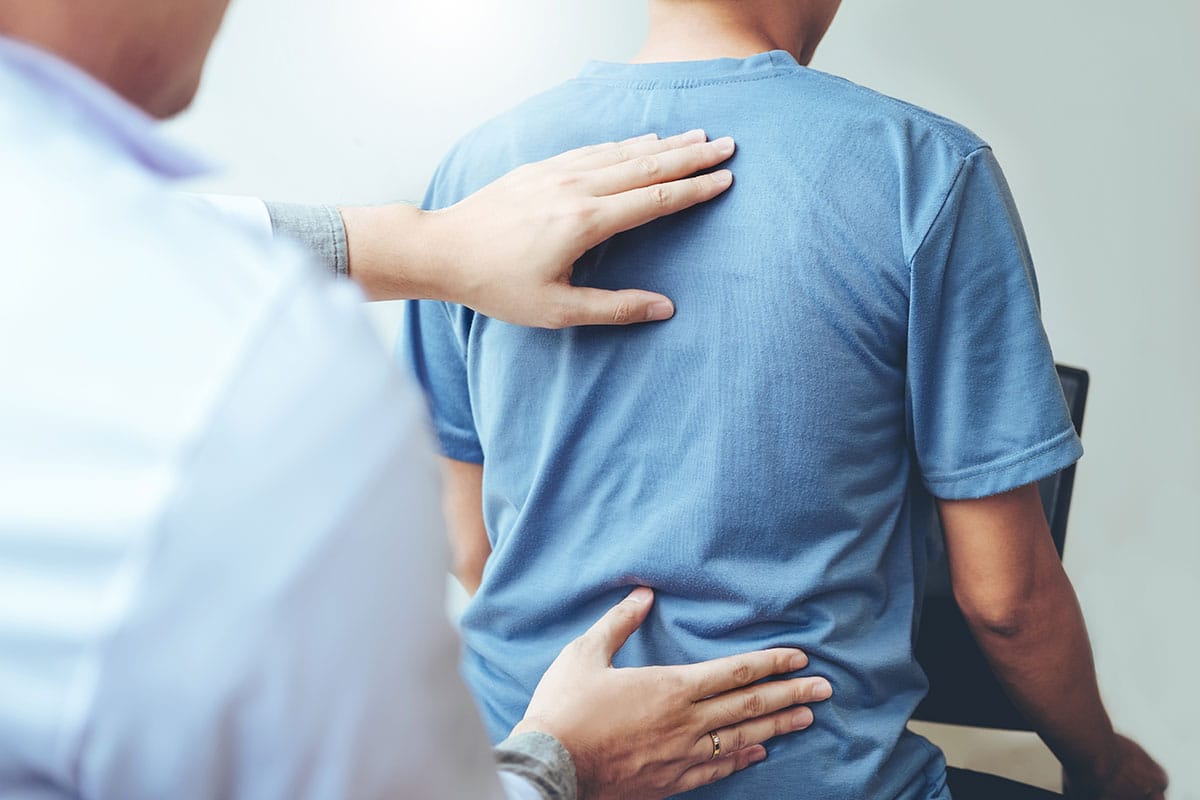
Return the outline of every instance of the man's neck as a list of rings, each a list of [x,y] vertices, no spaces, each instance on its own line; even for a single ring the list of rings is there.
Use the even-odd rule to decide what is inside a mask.
[[[807,62],[816,46],[805,33],[807,18],[803,3],[768,0],[743,0],[739,2],[700,0],[653,0],[650,4],[649,28],[646,41],[631,63],[708,60],[718,58],[744,58],[754,54],[776,49],[788,51],[802,63]]]

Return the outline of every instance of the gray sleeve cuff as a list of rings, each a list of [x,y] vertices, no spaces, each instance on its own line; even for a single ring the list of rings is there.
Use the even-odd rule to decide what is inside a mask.
[[[577,776],[572,758],[563,745],[555,738],[547,734],[534,732],[511,736],[494,749],[497,765],[500,770],[517,774],[538,789],[544,800],[577,800]]]
[[[344,223],[336,207],[328,205],[309,205],[266,202],[274,236],[288,236],[301,245],[318,259],[319,264],[330,274],[340,277],[349,277],[348,247]]]

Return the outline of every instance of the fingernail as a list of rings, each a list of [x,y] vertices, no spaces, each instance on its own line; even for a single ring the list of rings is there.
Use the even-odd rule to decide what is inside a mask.
[[[802,653],[798,653],[791,658],[789,665],[791,670],[799,670],[804,668],[808,663],[808,659],[806,655]]]
[[[672,317],[674,313],[674,307],[672,303],[665,301],[657,301],[650,304],[647,308],[646,317],[646,321],[666,320]]]
[[[813,688],[812,695],[815,700],[824,700],[830,698],[833,693],[831,684],[825,679],[815,683]]]
[[[704,142],[707,138],[707,133],[702,129],[693,129],[695,130],[689,131],[682,135],[682,139],[687,142]]]
[[[652,591],[645,587],[638,587],[626,598],[635,604],[640,605],[645,604],[649,602],[652,596]]]
[[[724,169],[711,173],[711,177],[715,183],[721,186],[726,186],[732,183],[733,177],[731,170]]]
[[[792,715],[792,723],[797,729],[809,727],[814,720],[813,713],[809,708],[802,708]]]
[[[730,137],[723,137],[716,140],[712,143],[717,152],[721,154],[728,154],[732,153],[735,147],[734,140]]]
[[[758,746],[751,754],[749,759],[750,763],[758,763],[766,759],[767,755],[765,748]]]

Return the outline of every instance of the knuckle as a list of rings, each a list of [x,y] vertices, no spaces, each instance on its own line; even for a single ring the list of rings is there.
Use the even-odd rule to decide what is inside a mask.
[[[572,320],[572,316],[569,307],[561,303],[555,303],[547,311],[544,327],[552,329],[561,329],[570,326]]]
[[[752,692],[745,697],[743,701],[743,711],[747,718],[751,718],[761,716],[765,710],[765,702],[761,696],[756,692]]]
[[[740,686],[750,682],[753,677],[753,671],[749,663],[745,661],[740,661],[733,666],[732,673],[732,677]]]
[[[624,324],[630,322],[634,316],[634,309],[631,303],[624,301],[620,301],[613,310],[611,314],[611,319],[614,324]],[[634,612],[630,609],[627,614],[632,617]]]
[[[734,752],[742,750],[747,744],[747,734],[743,728],[739,727],[731,730],[728,734],[728,745],[723,740],[723,750],[730,752]]]
[[[671,191],[666,187],[662,185],[658,185],[650,188],[649,195],[651,203],[656,207],[660,209],[668,207],[671,201]]]
[[[648,178],[655,178],[661,171],[661,167],[659,163],[656,159],[646,156],[642,156],[634,160],[633,164],[640,173]]]
[[[614,158],[618,163],[630,160],[631,154],[626,146],[618,144],[613,149],[613,154]]]
[[[590,242],[597,233],[599,226],[599,208],[591,202],[575,202],[564,205],[554,213],[553,222],[559,235],[573,242],[584,241]]]
[[[664,670],[657,675],[662,693],[682,704],[691,700],[691,687],[686,679],[673,671]]]
[[[588,202],[580,202],[573,205],[568,210],[567,215],[569,220],[575,225],[585,227],[589,227],[593,225],[597,217],[599,209],[596,204]]]
[[[578,185],[581,179],[579,175],[571,172],[559,172],[553,176],[554,184],[561,189],[571,189]]]
[[[571,641],[563,648],[562,653],[570,657],[575,657],[585,652],[590,645],[593,635],[589,632]]]
[[[623,603],[615,608],[615,612],[622,621],[629,622],[634,621],[638,616],[637,612],[633,607],[626,603]]]

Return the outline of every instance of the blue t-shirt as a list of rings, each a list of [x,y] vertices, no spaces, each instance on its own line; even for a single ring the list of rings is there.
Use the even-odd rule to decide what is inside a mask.
[[[496,740],[520,719],[539,677],[560,649],[635,585],[653,586],[658,598],[649,620],[619,654],[617,665],[686,663],[774,645],[804,648],[812,660],[807,673],[829,676],[836,694],[816,707],[812,729],[773,741],[768,759],[694,798],[945,798],[941,752],[904,727],[928,686],[912,652],[934,498],[972,498],[1003,492],[1060,470],[1081,456],[1040,319],[1034,272],[1016,210],[991,150],[969,131],[943,118],[805,67],[778,50],[741,60],[635,65],[591,64],[578,78],[528,101],[464,138],[434,177],[426,206],[446,207],[516,166],[577,146],[655,131],[664,136],[695,127],[737,140],[733,189],[713,202],[617,237],[580,260],[575,282],[605,288],[645,287],[673,297],[678,313],[664,323],[551,331],[520,328],[438,301],[410,304],[401,347],[429,394],[436,431],[447,457],[484,464],[484,515],[493,550],[479,591],[463,617],[464,671]]]

